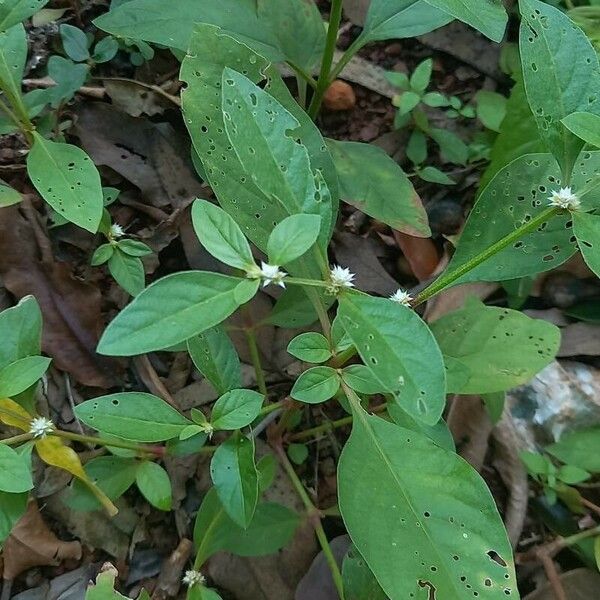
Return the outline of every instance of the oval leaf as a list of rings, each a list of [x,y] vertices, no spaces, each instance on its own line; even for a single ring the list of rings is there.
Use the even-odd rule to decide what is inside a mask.
[[[307,252],[316,243],[320,230],[321,219],[320,215],[298,214],[286,218],[275,226],[268,239],[267,248],[269,263],[280,266],[292,262]]]
[[[330,358],[332,354],[328,340],[321,334],[314,332],[307,332],[296,336],[288,345],[287,350],[291,355],[303,361],[313,363],[320,363],[324,362]]]
[[[218,399],[213,408],[211,415],[211,423],[214,428],[218,430],[232,430],[239,429],[248,425],[253,422],[260,413],[262,405],[264,399],[263,395],[252,390],[242,389],[236,389],[226,393]]]
[[[291,397],[299,401],[311,404],[321,403],[333,397],[338,391],[340,384],[340,377],[337,371],[331,367],[323,366],[317,366],[304,371],[296,381],[290,393]]]
[[[24,391],[38,381],[44,374],[50,365],[51,359],[39,356],[30,356],[11,363],[0,369],[0,397],[11,397]]]
[[[4,444],[0,444],[0,491],[4,492],[17,493],[25,492],[33,488],[33,483],[31,475],[31,469],[28,463],[29,453],[22,455],[18,453],[10,447]]]
[[[164,468],[154,462],[148,461],[143,461],[139,466],[136,473],[136,483],[140,491],[149,503],[158,509],[164,511],[170,511],[172,504],[172,496],[170,479]]]

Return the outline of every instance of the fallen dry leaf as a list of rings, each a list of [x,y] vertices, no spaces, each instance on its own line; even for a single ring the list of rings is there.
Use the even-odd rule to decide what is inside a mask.
[[[27,511],[15,525],[4,545],[3,554],[4,559],[3,580],[13,580],[21,573],[34,566],[55,566],[65,559],[80,559],[82,554],[81,544],[77,541],[67,542],[59,540],[47,526],[41,516],[36,502],[32,500],[28,505]]]
[[[82,384],[95,387],[108,388],[116,383],[116,362],[96,354],[95,350],[103,324],[101,312],[101,297],[98,289],[74,277],[71,268],[67,263],[39,258],[40,252],[36,243],[36,237],[29,222],[21,216],[17,206],[3,209],[0,225],[0,272],[5,287],[18,299],[30,294],[35,296],[43,313],[42,350],[53,358],[55,366],[69,373]]]
[[[596,325],[582,322],[578,322],[564,327],[561,331],[561,344],[557,356],[560,357],[583,356],[600,356],[600,325]]]
[[[598,597],[598,590],[600,590],[600,575],[592,570],[581,568],[564,573],[560,576],[560,580],[566,594],[566,600],[592,600]],[[537,590],[526,596],[523,600],[559,600],[553,592],[550,583],[541,587]]]

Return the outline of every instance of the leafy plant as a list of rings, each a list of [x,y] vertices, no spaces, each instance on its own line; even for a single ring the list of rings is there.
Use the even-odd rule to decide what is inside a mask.
[[[150,504],[163,512],[171,509],[171,486],[162,462],[168,455],[209,454],[212,486],[203,498],[194,525],[195,561],[184,577],[189,598],[218,598],[201,573],[206,561],[219,550],[252,557],[276,552],[289,542],[302,519],[313,523],[340,598],[388,597],[393,600],[435,596],[446,600],[518,598],[512,549],[494,501],[481,476],[457,454],[443,418],[447,393],[493,395],[501,410],[503,392],[527,380],[553,360],[558,348],[558,329],[511,309],[488,307],[474,300],[429,325],[414,309],[454,284],[472,281],[505,281],[535,275],[563,263],[579,250],[599,276],[600,154],[590,150],[598,111],[598,58],[586,36],[562,12],[537,0],[521,0],[521,56],[525,94],[546,151],[522,156],[499,169],[480,193],[447,270],[415,297],[400,289],[389,298],[374,297],[356,289],[354,274],[327,257],[342,197],[392,228],[424,238],[430,233],[422,203],[406,175],[388,156],[365,144],[325,140],[314,122],[326,90],[359,48],[372,41],[423,34],[457,17],[498,42],[508,21],[500,1],[372,0],[362,34],[333,66],[342,0],[333,0],[327,32],[314,4],[297,0],[217,0],[193,1],[128,0],[95,20],[98,27],[117,37],[164,45],[181,57],[182,110],[201,170],[218,203],[197,199],[191,213],[198,242],[221,264],[221,272],[193,271],[168,274],[145,287],[140,257],[151,251],[142,242],[125,238],[104,207],[108,193],[90,159],[80,148],[41,135],[20,84],[27,51],[24,27],[1,11],[10,3],[22,20],[21,0],[11,0],[0,9],[0,21],[10,27],[0,35],[0,107],[31,145],[26,167],[34,187],[58,214],[92,233],[100,232],[107,240],[93,254],[92,264],[104,264],[134,299],[109,323],[96,350],[107,356],[131,356],[183,348],[219,395],[212,407],[183,414],[158,396],[140,391],[118,392],[86,400],[75,407],[75,416],[96,435],[65,431],[36,410],[33,392],[50,361],[40,355],[41,314],[33,297],[0,315],[0,423],[18,431],[0,443],[1,540],[25,510],[25,498],[33,486],[30,452],[75,476],[68,502],[73,509],[117,511],[115,504],[134,484]],[[258,389],[244,389],[239,359],[226,323],[266,286],[280,289],[268,323],[293,329],[317,323],[319,331],[302,332],[290,341],[288,352],[308,365],[288,389],[290,398],[273,398],[262,368],[253,325],[244,327]],[[317,507],[293,467],[307,459],[307,440],[326,429],[352,423],[352,432],[341,453],[338,468],[339,511],[353,543],[341,570],[334,559]],[[468,117],[475,113],[455,100],[427,91],[432,63],[426,60],[410,78],[397,80],[404,91],[396,104],[417,126],[408,148],[416,165],[422,165],[424,133],[465,163],[465,145],[427,124],[418,104],[447,108]],[[274,477],[274,458],[306,507],[303,515],[263,498]],[[337,402],[348,415],[339,421],[295,433],[306,404]],[[574,480],[573,471],[532,456],[523,458],[549,493]],[[101,50],[76,28],[62,28],[63,46],[72,61],[96,60]],[[258,460],[255,437],[272,411],[281,411],[269,438],[272,453]],[[477,114],[492,129],[499,128],[500,99],[480,96]],[[82,465],[70,442],[104,447],[107,453]],[[285,85],[275,63],[287,62],[299,80],[298,102]],[[102,576],[87,597],[112,594],[114,576]],[[314,80],[310,69],[320,62],[320,75]],[[6,189],[6,205],[15,199]]]

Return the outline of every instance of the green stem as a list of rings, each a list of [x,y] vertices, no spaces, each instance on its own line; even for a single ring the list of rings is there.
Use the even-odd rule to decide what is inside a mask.
[[[328,365],[329,366],[335,369],[338,369],[342,367],[353,357],[357,354],[356,347],[352,345],[329,360]]]
[[[61,438],[88,444],[105,446],[137,451],[138,452],[147,454],[162,455],[165,449],[161,446],[146,446],[138,444],[134,442],[128,442],[124,440],[115,440],[92,436],[83,435],[61,430],[54,430],[49,434]]]
[[[311,88],[316,89],[317,85],[317,81],[303,68],[288,60],[287,63],[297,75],[301,77],[301,79],[305,81]]]
[[[14,112],[2,101],[0,101],[0,110],[2,110],[18,128],[22,130],[22,124],[21,122]]]
[[[567,546],[571,546],[583,540],[600,534],[600,525],[595,527],[576,534],[566,537],[562,539],[562,543]]]
[[[265,406],[260,410],[259,416],[264,416],[276,410],[283,407],[289,402],[285,399]]]
[[[313,503],[281,446],[275,448],[279,459],[290,480],[305,506],[307,512],[313,523],[314,529],[329,567],[331,571],[332,577],[340,599],[344,600],[343,582],[341,573],[322,525],[320,513]]]
[[[286,276],[284,282],[287,284],[305,286],[309,287],[328,288],[331,284],[325,281],[309,279]]]
[[[22,442],[26,442],[34,438],[31,433],[24,433],[18,435],[7,438],[0,440],[0,444],[8,445],[12,446]]]
[[[0,89],[8,100],[13,110],[8,109],[14,116],[13,118],[27,139],[28,144],[33,145],[33,137],[32,133],[35,128],[32,123],[20,95],[16,96],[11,93],[9,89],[0,82]]]
[[[458,268],[440,277],[418,295],[413,304],[413,308],[423,303],[439,293],[469,272],[514,242],[538,228],[542,224],[558,214],[562,213],[563,209],[556,207],[549,207],[532,220],[516,229],[506,236],[490,246],[482,252],[468,261]]]
[[[263,370],[262,368],[259,351],[254,330],[250,329],[246,329],[244,330],[248,344],[251,359],[255,372],[258,386],[260,393],[266,397],[268,393]]]
[[[343,54],[338,62],[333,69],[330,75],[330,81],[335,80],[357,52],[365,45],[362,36],[359,36],[348,48]]]
[[[343,0],[332,0],[330,17],[327,34],[325,48],[322,59],[320,72],[315,93],[311,101],[308,111],[309,116],[314,120],[318,113],[325,93],[330,84],[330,72],[333,61],[342,13]]]

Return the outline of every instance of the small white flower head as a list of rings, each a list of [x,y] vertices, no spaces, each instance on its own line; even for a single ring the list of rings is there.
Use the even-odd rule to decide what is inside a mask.
[[[280,270],[279,266],[275,265],[270,265],[262,261],[261,262],[260,276],[263,281],[263,288],[272,283],[279,286],[285,288],[285,284],[283,280],[287,275],[287,273]]]
[[[397,303],[407,307],[411,309],[411,303],[413,299],[411,295],[406,291],[399,288],[394,294],[390,296],[390,300]]]
[[[206,433],[209,439],[213,439],[212,438],[214,431],[214,427],[211,423],[207,422],[203,423],[199,426],[204,433]]]
[[[344,268],[338,265],[332,267],[330,271],[331,290],[334,294],[344,288],[350,288],[354,287],[353,281],[355,276],[348,268]]]
[[[41,439],[45,438],[46,436],[54,430],[54,426],[51,420],[44,417],[39,416],[32,419],[29,432],[34,438]]]
[[[204,585],[206,581],[205,577],[199,571],[193,570],[187,570],[182,580],[182,581],[186,586],[190,587],[198,585]]]
[[[581,206],[581,202],[578,196],[573,192],[571,187],[565,187],[557,191],[553,191],[551,196],[548,198],[550,206],[553,206],[568,210],[578,210]]]
[[[113,223],[110,227],[109,230],[109,238],[114,239],[121,237],[125,234],[125,232],[122,226],[117,223]]]

